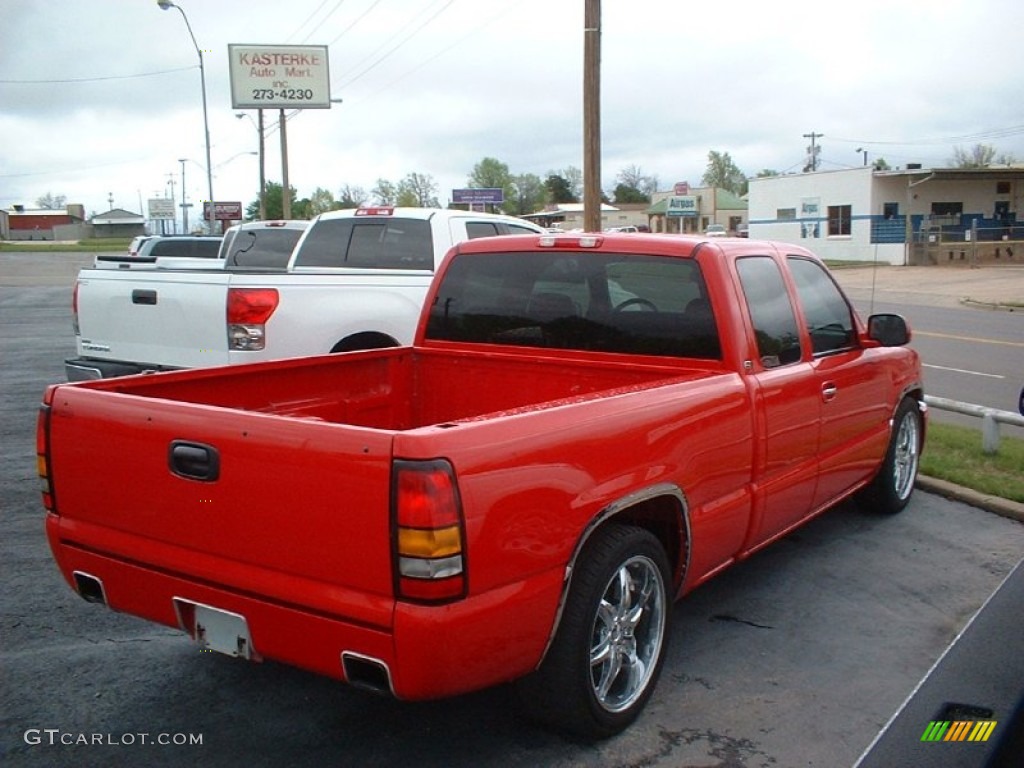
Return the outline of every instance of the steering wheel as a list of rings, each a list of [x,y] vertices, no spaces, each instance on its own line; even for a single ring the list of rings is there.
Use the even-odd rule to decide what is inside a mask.
[[[633,297],[622,302],[613,308],[613,312],[617,313],[622,311],[631,306],[637,306],[642,308],[643,311],[659,312],[657,306],[652,302],[644,298],[638,297]]]

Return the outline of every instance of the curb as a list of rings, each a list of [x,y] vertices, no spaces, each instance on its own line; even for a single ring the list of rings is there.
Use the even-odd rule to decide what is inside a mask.
[[[963,297],[958,300],[961,305],[993,311],[1005,311],[1010,312],[1021,311],[1021,307],[1000,302],[994,302],[977,300],[967,297]]]
[[[924,491],[962,502],[967,504],[1019,522],[1024,522],[1024,503],[1018,502],[1000,497],[982,493],[936,478],[918,475],[915,486]]]

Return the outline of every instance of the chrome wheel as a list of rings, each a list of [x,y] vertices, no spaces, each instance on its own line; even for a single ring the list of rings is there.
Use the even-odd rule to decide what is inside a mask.
[[[894,438],[893,475],[893,490],[898,499],[903,500],[908,499],[913,489],[917,474],[920,451],[920,437],[919,418],[915,412],[907,412],[899,422],[898,430]]]
[[[621,565],[607,584],[594,619],[590,654],[591,682],[597,703],[608,712],[620,712],[630,707],[645,690],[662,651],[666,616],[666,590],[661,571],[655,563],[645,556],[635,556]]]
[[[560,625],[544,661],[534,673],[516,682],[519,703],[530,718],[585,739],[600,739],[619,733],[638,716],[655,688],[668,648],[671,611],[671,566],[661,542],[649,530],[627,525],[607,524],[596,531],[586,543],[575,564]]]

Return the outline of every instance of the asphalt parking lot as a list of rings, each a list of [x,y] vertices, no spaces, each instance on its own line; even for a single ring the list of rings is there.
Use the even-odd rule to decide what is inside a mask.
[[[199,652],[181,633],[87,604],[72,593],[54,567],[46,545],[33,456],[35,411],[46,383],[63,380],[63,358],[73,353],[69,301],[74,269],[57,255],[14,268],[7,254],[0,254],[0,485],[0,556],[5,580],[0,593],[0,760],[6,766],[178,765],[545,766],[833,768],[852,765],[966,623],[1024,555],[1024,525],[920,491],[903,514],[883,518],[849,504],[833,511],[710,582],[679,603],[672,621],[674,637],[658,690],[638,722],[621,736],[597,745],[577,745],[523,723],[512,714],[509,691],[501,688],[441,702],[409,704],[378,698],[276,663],[257,665]]]

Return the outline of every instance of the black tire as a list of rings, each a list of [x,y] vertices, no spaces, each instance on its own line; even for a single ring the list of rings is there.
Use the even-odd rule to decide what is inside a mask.
[[[663,547],[653,534],[638,527],[609,525],[595,532],[579,557],[555,639],[540,669],[516,684],[520,707],[528,718],[587,741],[610,737],[626,728],[640,713],[656,686],[667,649],[672,602],[671,569]]]
[[[857,501],[863,508],[884,514],[894,514],[904,510],[912,494],[917,475],[923,442],[923,420],[917,401],[907,396],[900,404],[894,417],[891,437],[885,458],[878,473],[871,483],[858,494]]]

